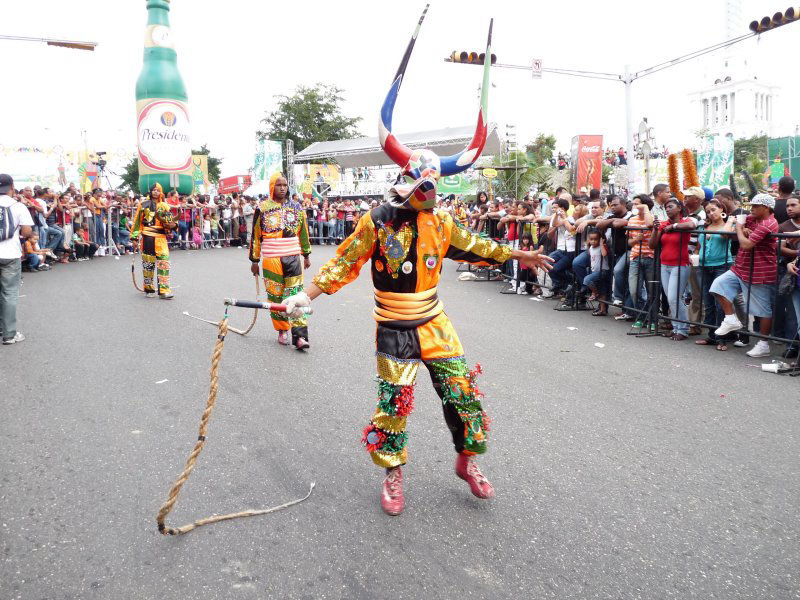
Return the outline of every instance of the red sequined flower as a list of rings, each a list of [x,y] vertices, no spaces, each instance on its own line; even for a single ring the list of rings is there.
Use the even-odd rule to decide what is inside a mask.
[[[402,386],[394,398],[394,402],[396,406],[396,416],[407,416],[411,414],[414,404],[414,394],[413,385],[408,385],[406,386]]]
[[[364,429],[362,435],[362,444],[364,444],[368,452],[374,452],[381,449],[386,439],[386,435],[373,424],[369,424]]]

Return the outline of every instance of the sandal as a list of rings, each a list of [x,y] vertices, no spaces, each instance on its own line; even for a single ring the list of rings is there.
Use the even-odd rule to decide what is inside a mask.
[[[592,316],[607,316],[607,310],[606,310],[597,309],[591,312]]]
[[[699,339],[701,340],[696,340],[695,343],[697,345],[712,345],[712,343],[714,343],[707,339]]]
[[[670,338],[674,341],[683,341],[689,338],[688,337],[688,336],[681,334],[675,334]]]
[[[716,347],[716,350],[721,351],[727,351],[728,349],[728,347],[726,343],[718,343]]]

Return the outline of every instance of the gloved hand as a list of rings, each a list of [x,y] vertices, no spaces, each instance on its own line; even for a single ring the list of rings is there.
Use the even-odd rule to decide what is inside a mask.
[[[287,316],[292,319],[299,319],[306,313],[301,309],[304,307],[310,307],[311,301],[307,294],[301,291],[297,294],[291,296],[285,300],[286,312]]]

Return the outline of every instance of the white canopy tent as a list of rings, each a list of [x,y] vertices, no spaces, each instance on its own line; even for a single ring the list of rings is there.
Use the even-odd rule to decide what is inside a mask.
[[[363,137],[354,139],[320,142],[316,142],[294,155],[294,163],[310,163],[319,162],[324,159],[331,159],[344,168],[370,167],[395,164],[383,152],[377,137]],[[428,148],[443,156],[454,154],[463,149],[472,138],[475,131],[475,126],[468,126],[396,135],[404,145],[412,149]],[[492,155],[500,153],[502,145],[495,123],[489,123],[487,140],[482,155]]]

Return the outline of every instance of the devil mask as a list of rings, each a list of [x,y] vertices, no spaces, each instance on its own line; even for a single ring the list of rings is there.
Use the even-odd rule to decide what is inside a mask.
[[[435,205],[436,195],[436,184],[439,177],[457,174],[469,168],[479,157],[486,142],[488,130],[487,116],[490,66],[491,58],[492,20],[490,22],[481,89],[481,103],[475,132],[471,141],[461,152],[450,156],[440,157],[430,149],[411,150],[400,142],[391,132],[393,111],[414,44],[428,9],[426,5],[403,57],[381,109],[379,121],[379,139],[384,152],[399,166],[403,169],[403,182],[398,181],[387,193],[387,200],[395,206],[419,211],[432,209]]]

